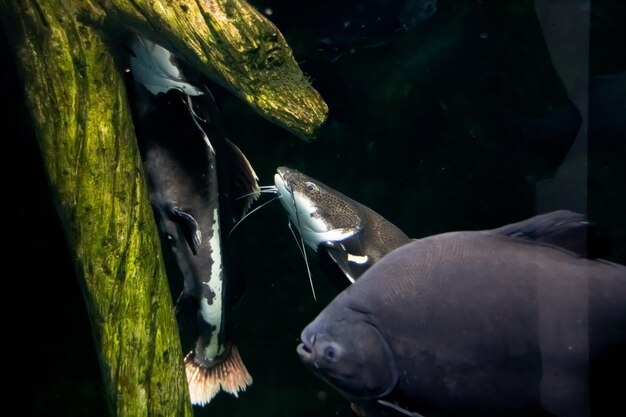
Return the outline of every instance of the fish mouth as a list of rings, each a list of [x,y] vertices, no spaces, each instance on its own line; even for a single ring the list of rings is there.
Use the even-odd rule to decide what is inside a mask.
[[[306,364],[310,366],[312,362],[313,350],[313,346],[315,343],[317,338],[315,334],[308,333],[305,329],[300,336],[301,343],[297,346],[296,350],[302,361]]]
[[[283,167],[278,167],[274,176],[274,183],[276,187],[278,194],[281,198],[285,196],[292,195],[292,188],[290,183],[286,178],[288,174],[289,170]]]
[[[313,354],[311,347],[306,344],[302,342],[296,347],[296,351],[301,361],[306,367],[314,369],[318,367],[314,363]]]
[[[297,346],[296,350],[300,357],[302,361],[306,364],[311,364],[312,362],[313,350],[312,350],[317,338],[315,334],[308,336],[303,332],[300,337],[301,343]]]
[[[287,178],[289,174],[289,169],[284,167],[278,167],[275,175],[274,176],[274,183],[279,199],[291,222],[297,227],[298,231],[300,230],[298,216],[298,209],[293,191],[292,185]]]
[[[312,351],[310,347],[303,343],[298,344],[298,345],[296,349],[301,358],[310,358]]]

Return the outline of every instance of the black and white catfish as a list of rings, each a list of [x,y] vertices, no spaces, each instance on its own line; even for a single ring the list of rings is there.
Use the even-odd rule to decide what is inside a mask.
[[[253,382],[243,362],[236,346],[229,341],[226,332],[225,314],[232,295],[230,262],[230,248],[226,239],[235,219],[243,215],[258,195],[257,177],[245,156],[234,144],[224,137],[219,128],[215,103],[208,89],[189,83],[183,76],[175,59],[169,51],[145,39],[137,38],[131,45],[130,71],[135,81],[135,118],[138,139],[149,186],[151,201],[159,229],[169,276],[182,276],[184,281],[183,290],[176,304],[176,312],[180,323],[191,321],[196,334],[195,346],[184,358],[191,400],[195,405],[206,405],[221,390],[236,396]],[[250,195],[247,200],[236,200],[236,196]],[[184,319],[191,314],[192,320]]]
[[[366,270],[390,251],[412,241],[404,232],[373,210],[330,187],[294,169],[278,166],[274,178],[274,182],[281,203],[288,215],[291,223],[298,231],[305,245],[314,252],[327,275],[343,288],[353,282]]]
[[[626,266],[586,257],[583,249],[589,224],[581,214],[560,210],[492,230],[451,232],[418,239],[391,252],[376,263],[325,307],[313,321],[304,328],[297,351],[304,365],[346,397],[360,416],[489,417],[525,417],[544,416],[577,417],[617,414],[623,407],[623,376],[626,371]]]

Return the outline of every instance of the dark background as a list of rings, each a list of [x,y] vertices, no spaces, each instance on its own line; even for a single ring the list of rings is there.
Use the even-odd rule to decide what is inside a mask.
[[[407,31],[398,30],[402,19],[398,17],[400,1],[251,1],[261,11],[272,9],[269,16],[287,38],[301,67],[330,106],[329,120],[316,141],[308,145],[261,118],[233,96],[215,85],[210,86],[218,102],[225,131],[250,159],[263,185],[271,185],[277,165],[294,167],[373,208],[414,238],[452,230],[491,228],[532,216],[542,208],[568,208],[585,212],[597,226],[599,252],[607,259],[626,264],[626,168],[626,78],[626,8],[621,1],[592,2],[588,60],[582,50],[574,64],[589,68],[589,81],[588,146],[581,163],[570,152],[582,119],[568,98],[568,91],[553,64],[532,1],[439,1],[436,15]],[[3,153],[5,243],[3,253],[3,356],[9,390],[6,396],[25,415],[60,416],[107,415],[89,322],[58,218],[53,205],[9,46],[0,30],[0,89]],[[248,217],[232,236],[241,250],[238,261],[246,281],[246,293],[231,315],[232,335],[255,382],[238,400],[223,393],[197,415],[226,416],[351,416],[346,401],[311,374],[299,363],[295,350],[300,331],[336,293],[315,265],[311,265],[319,301],[313,302],[304,263],[287,226],[287,218],[277,202]],[[576,186],[581,167],[589,170],[582,188]],[[574,30],[565,14],[559,23],[564,31]],[[536,196],[537,185],[546,181],[543,194]]]

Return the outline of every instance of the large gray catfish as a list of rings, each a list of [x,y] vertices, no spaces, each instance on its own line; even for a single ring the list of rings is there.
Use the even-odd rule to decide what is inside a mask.
[[[359,415],[376,416],[408,415],[429,417],[448,416],[588,416],[591,411],[610,410],[609,406],[623,406],[617,393],[622,392],[626,360],[626,266],[586,257],[579,243],[586,234],[588,224],[581,215],[565,211],[556,211],[494,230],[451,232],[416,240],[393,251],[376,263],[341,293],[303,330],[297,351],[307,367],[350,400]]]

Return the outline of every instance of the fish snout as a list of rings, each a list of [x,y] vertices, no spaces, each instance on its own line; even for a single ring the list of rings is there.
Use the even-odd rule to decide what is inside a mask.
[[[289,168],[282,166],[278,166],[276,170],[276,174],[280,176],[280,177],[284,177],[289,171]]]
[[[295,180],[302,177],[302,175],[299,171],[283,166],[279,166],[276,170],[277,175],[279,175],[284,182],[288,184],[290,184]]]
[[[313,369],[318,367],[316,363],[315,364],[315,359],[313,351],[311,347],[306,344],[307,343],[302,342],[297,346],[296,350],[299,357],[302,363],[307,367]]]
[[[298,354],[303,361],[309,359],[312,353],[312,350],[306,344],[302,343],[299,343],[296,349]]]
[[[285,205],[286,197],[290,196],[290,188],[288,183],[277,173],[274,177],[274,183],[278,197],[283,205]]]
[[[307,334],[307,332],[303,331],[300,338],[301,342],[297,347],[297,352],[301,360],[306,364],[312,364],[313,360],[313,349],[315,344],[316,338],[316,334]]]
[[[315,344],[317,338],[315,333],[306,332],[306,328],[301,334],[300,339],[302,343],[308,350],[310,352],[313,348]]]
[[[292,190],[290,178],[292,176],[292,172],[289,168],[283,167],[278,167],[274,176],[274,183],[276,188],[278,192],[279,197],[283,197],[292,194]]]
[[[277,177],[281,182],[282,182],[287,185],[290,183],[290,177],[292,177],[292,171],[288,168],[283,166],[279,166],[276,170],[276,173],[274,177],[276,182]]]

